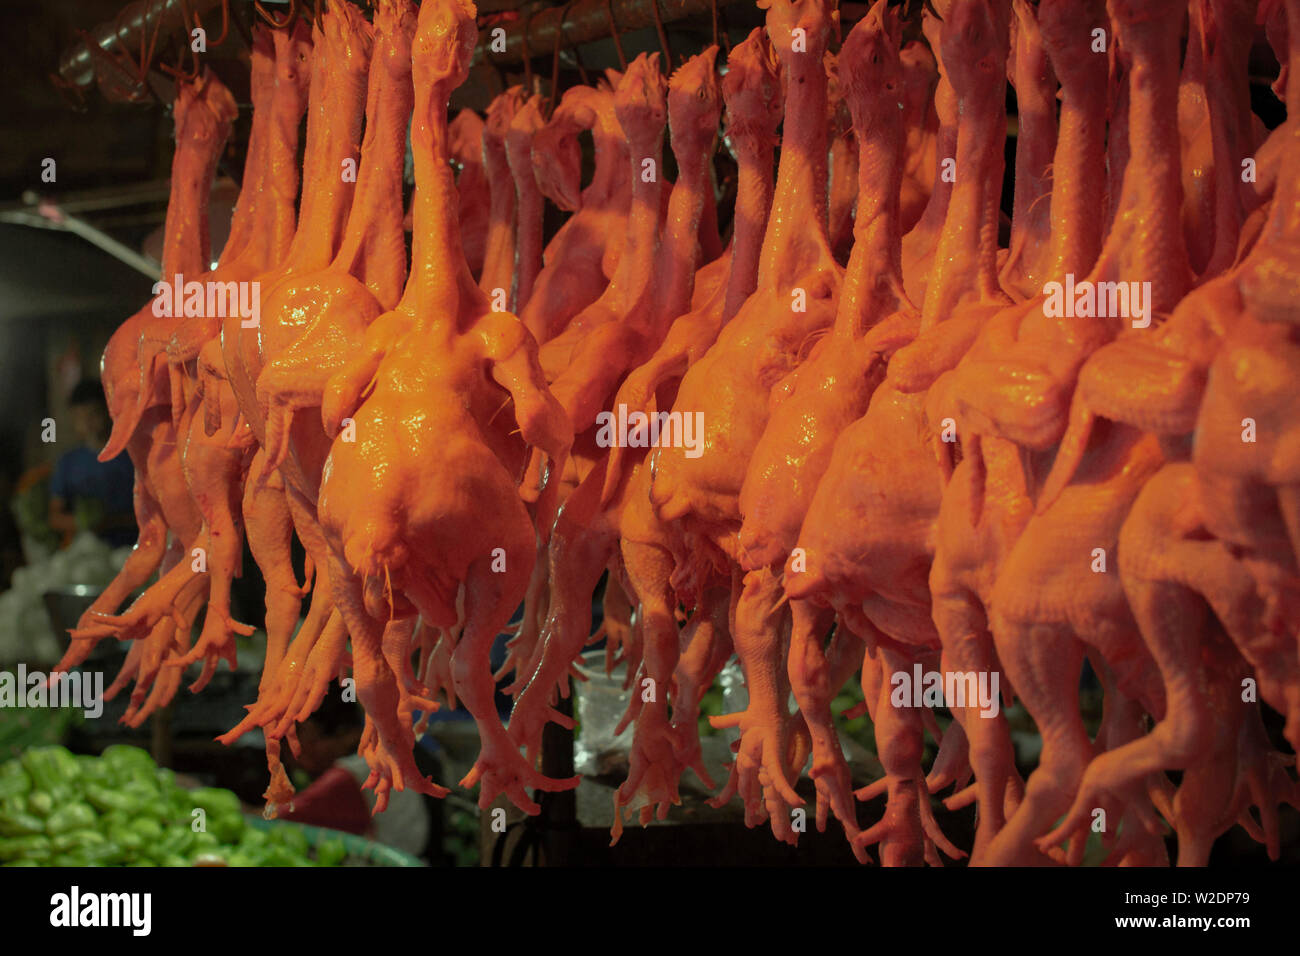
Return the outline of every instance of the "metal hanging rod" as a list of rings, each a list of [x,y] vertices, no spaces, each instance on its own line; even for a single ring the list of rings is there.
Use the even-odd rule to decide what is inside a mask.
[[[201,16],[219,5],[220,0],[137,0],[127,6],[112,20],[99,25],[88,32],[89,38],[108,55],[122,54],[138,56],[142,34],[151,35],[156,31],[160,39],[168,37],[184,29],[184,11]],[[95,56],[84,38],[75,43],[59,58],[58,75],[67,84],[77,87],[90,87],[96,80]]]
[[[619,33],[656,26],[655,6],[657,2],[661,22],[665,24],[691,17],[710,14],[713,8],[712,0],[575,0],[566,6],[561,4],[541,10],[512,23],[499,25],[505,32],[504,52],[496,52],[491,49],[493,26],[480,30],[479,44],[474,55],[474,63],[487,62],[502,65],[525,60],[525,51],[531,56],[549,56],[558,39],[563,48],[602,39],[611,35],[611,15]],[[740,0],[717,0],[717,8],[729,6]]]
[[[498,24],[505,32],[504,52],[491,51],[494,26],[483,27],[474,61],[503,65],[524,60],[526,52],[533,56],[549,55],[558,42],[562,48],[595,41],[618,33],[675,22],[686,18],[711,14],[713,0],[577,0],[535,11],[515,21]],[[104,56],[137,55],[143,35],[164,42],[185,28],[185,14],[203,16],[219,6],[221,0],[134,0],[112,20],[96,26],[68,49],[59,60],[58,77],[70,87],[87,88],[97,82],[97,64]],[[483,0],[479,13],[488,14],[505,9],[510,0]],[[739,0],[715,0],[719,9],[733,4]],[[91,42],[101,49],[92,51]]]

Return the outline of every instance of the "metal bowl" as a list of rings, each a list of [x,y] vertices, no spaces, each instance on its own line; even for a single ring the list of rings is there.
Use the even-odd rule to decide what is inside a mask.
[[[75,585],[65,588],[43,592],[43,599],[55,634],[65,634],[70,629],[75,627],[80,619],[102,592],[101,588],[85,585]]]
[[[82,616],[102,593],[102,588],[89,585],[75,585],[65,588],[43,592],[43,600],[55,635],[65,644],[68,639],[68,631],[76,627]],[[114,639],[98,642],[87,661],[101,661],[122,655],[124,651]]]

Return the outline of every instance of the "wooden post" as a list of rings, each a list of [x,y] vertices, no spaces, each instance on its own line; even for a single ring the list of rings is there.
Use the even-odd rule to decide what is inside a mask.
[[[154,713],[151,725],[151,750],[155,763],[161,767],[170,767],[173,755],[173,745],[172,722],[175,704],[174,700]]]
[[[578,864],[578,825],[576,807],[576,789],[552,793],[541,792],[537,798],[541,807],[543,848],[546,865],[565,866]],[[548,723],[543,732],[541,763],[542,773],[551,778],[561,779],[574,776],[574,732],[555,723]],[[568,695],[561,698],[557,706],[559,712],[569,717],[573,716],[574,689],[571,676],[568,680]]]

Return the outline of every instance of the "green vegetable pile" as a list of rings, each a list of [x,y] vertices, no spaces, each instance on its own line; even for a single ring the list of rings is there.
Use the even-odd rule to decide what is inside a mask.
[[[85,722],[83,712],[74,708],[46,707],[7,711],[0,723],[0,761],[18,757],[31,748],[57,744],[66,738],[71,728]]]
[[[178,866],[207,865],[250,866],[337,866],[348,853],[341,838],[319,842],[310,856],[307,836],[298,826],[277,826],[265,831],[248,825],[236,794],[217,788],[184,789],[176,784],[171,770],[158,768],[148,753],[133,746],[113,745],[100,757],[76,756],[61,746],[30,748],[19,758],[0,763],[0,864],[7,866]]]

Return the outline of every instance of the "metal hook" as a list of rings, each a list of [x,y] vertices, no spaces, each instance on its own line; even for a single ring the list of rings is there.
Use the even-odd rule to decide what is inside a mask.
[[[193,57],[193,68],[189,71],[182,71],[181,66],[184,62],[184,52],[176,67],[166,63],[159,63],[159,70],[171,76],[179,83],[192,83],[199,77],[200,67],[196,53]]]
[[[145,35],[150,11],[153,7],[152,0],[146,0],[140,34],[140,60],[138,64],[134,64],[138,82],[148,90],[147,77],[149,68],[155,54],[157,41],[165,9],[160,10],[154,24],[153,30],[146,48]]]
[[[182,51],[176,67],[164,63],[159,65],[160,70],[176,79],[178,83],[193,82],[198,79],[200,71],[200,65],[197,52],[193,48],[192,43],[188,45],[182,39]],[[180,13],[183,26],[188,36],[192,20],[197,23],[197,16],[192,14],[187,0],[180,0]],[[183,73],[181,67],[185,60],[185,49],[187,45],[192,60],[192,70]]]
[[[212,46],[218,46],[222,44],[227,37],[229,26],[229,0],[222,0],[221,6],[222,12],[222,30],[219,38],[212,42]],[[196,10],[193,14],[193,20],[197,28],[204,29],[199,15]]]
[[[257,12],[275,29],[282,29],[290,25],[297,14],[298,0],[290,0],[290,8],[288,13],[282,23],[262,5],[261,0],[255,0],[254,6]]]
[[[184,71],[181,67],[185,60],[185,55],[183,51],[176,67],[166,63],[159,63],[159,70],[171,76],[180,84],[194,82],[198,78],[200,71],[200,66],[197,55],[191,50],[193,62],[193,68],[189,71]]]
[[[160,10],[154,24],[154,28],[146,48],[145,33],[150,11],[153,6],[152,0],[147,0],[144,11],[140,34],[141,47],[140,60],[137,70],[138,80],[141,84],[147,87],[147,74],[155,53],[157,40],[160,30],[164,10]]]

